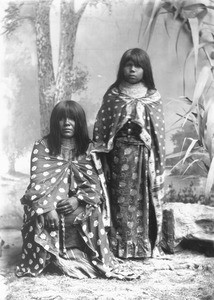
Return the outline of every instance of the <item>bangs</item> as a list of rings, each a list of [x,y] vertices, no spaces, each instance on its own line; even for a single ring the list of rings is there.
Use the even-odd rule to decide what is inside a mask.
[[[50,132],[48,136],[48,144],[50,148],[50,153],[57,155],[61,152],[61,138],[62,140],[60,129],[60,120],[68,118],[75,122],[74,136],[76,144],[76,151],[77,155],[84,154],[87,148],[88,148],[89,140],[87,125],[86,120],[85,113],[81,105],[76,102],[72,100],[67,100],[58,102],[53,109],[50,120]]]
[[[134,53],[130,52],[127,56],[124,61],[124,63],[125,65],[128,61],[132,61],[136,67],[142,67],[142,61],[138,54],[136,53]]]
[[[57,114],[57,119],[60,120],[68,118],[74,120],[75,120],[75,114],[74,110],[71,106],[67,105],[67,106],[60,107]]]
[[[129,60],[130,61],[134,64],[135,67],[139,67],[143,69],[143,76],[141,81],[146,85],[148,89],[155,89],[154,79],[153,78],[152,69],[149,56],[148,55],[143,49],[138,48],[134,48],[126,51],[123,55],[120,62],[116,80],[114,84],[110,87],[119,87],[120,83],[125,80],[124,75],[124,68]]]

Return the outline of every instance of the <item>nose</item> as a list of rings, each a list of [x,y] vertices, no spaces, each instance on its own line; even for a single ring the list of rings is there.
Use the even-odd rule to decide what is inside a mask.
[[[133,64],[131,67],[131,71],[135,71],[135,66]]]
[[[66,126],[70,125],[69,118],[65,118],[64,121],[64,125]]]

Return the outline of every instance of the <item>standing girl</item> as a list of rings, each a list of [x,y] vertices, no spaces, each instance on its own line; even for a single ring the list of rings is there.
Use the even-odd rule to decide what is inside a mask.
[[[122,258],[142,258],[154,256],[157,251],[160,241],[162,220],[162,202],[164,195],[164,169],[165,131],[161,97],[155,86],[149,57],[145,51],[139,48],[135,48],[126,51],[121,58],[116,82],[108,89],[105,95],[100,109],[97,116],[94,128],[94,139],[97,151],[100,155],[102,159],[104,171],[107,178],[110,195],[113,229],[114,235],[110,234],[110,240],[115,255]]]

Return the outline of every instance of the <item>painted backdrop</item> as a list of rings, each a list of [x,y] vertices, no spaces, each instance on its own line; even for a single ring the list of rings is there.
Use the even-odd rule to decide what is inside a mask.
[[[185,60],[193,45],[190,36],[185,28],[180,31],[179,38],[177,39],[181,24],[179,19],[173,20],[165,14],[159,15],[148,47],[148,35],[143,34],[149,22],[154,4],[161,1],[153,1],[151,6],[148,1],[137,0],[99,1],[94,5],[87,5],[78,26],[74,52],[74,63],[73,70],[80,73],[81,83],[72,95],[72,99],[78,101],[84,108],[86,112],[90,134],[92,133],[93,124],[104,94],[106,90],[115,80],[120,59],[125,50],[135,47],[140,47],[147,50],[151,58],[156,86],[162,96],[164,105],[166,129],[166,146],[167,160],[166,187],[167,201],[197,202],[204,203],[204,182],[207,173],[196,168],[187,172],[188,177],[181,176],[183,166],[172,169],[179,160],[179,155],[174,155],[181,151],[185,137],[195,138],[197,134],[192,124],[182,127],[183,122],[180,118],[190,107],[179,98],[184,95],[183,84],[183,73]],[[0,74],[1,78],[0,124],[1,146],[0,152],[1,174],[1,200],[0,227],[12,226],[21,227],[22,210],[19,201],[28,183],[30,154],[34,140],[41,136],[39,102],[38,69],[36,43],[36,37],[30,20],[25,20],[13,33],[8,39],[5,34],[0,36],[1,48]],[[54,0],[51,5],[50,16],[50,28],[54,73],[57,74],[59,53],[60,0]],[[194,55],[188,59],[185,72],[186,80],[185,96],[192,99],[194,90]],[[9,3],[1,1],[1,21],[4,17]],[[199,53],[198,60],[199,67],[205,63],[206,58],[204,53]],[[209,10],[207,17],[208,22],[213,22],[213,12]],[[14,167],[13,172],[9,172],[9,159],[13,159]],[[79,8],[84,1],[75,0],[75,9]],[[0,31],[4,31],[3,24]]]

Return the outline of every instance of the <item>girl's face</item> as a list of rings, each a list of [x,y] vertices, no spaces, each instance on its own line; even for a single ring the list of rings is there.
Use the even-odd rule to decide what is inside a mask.
[[[68,139],[73,137],[74,136],[75,128],[75,121],[69,118],[64,118],[60,120],[59,123],[61,136]]]
[[[125,65],[123,70],[124,74],[124,77],[125,81],[131,84],[135,84],[140,82],[141,80],[142,82],[143,74],[143,68],[139,67],[141,66],[136,66],[133,61],[129,60],[130,61],[127,61]]]

